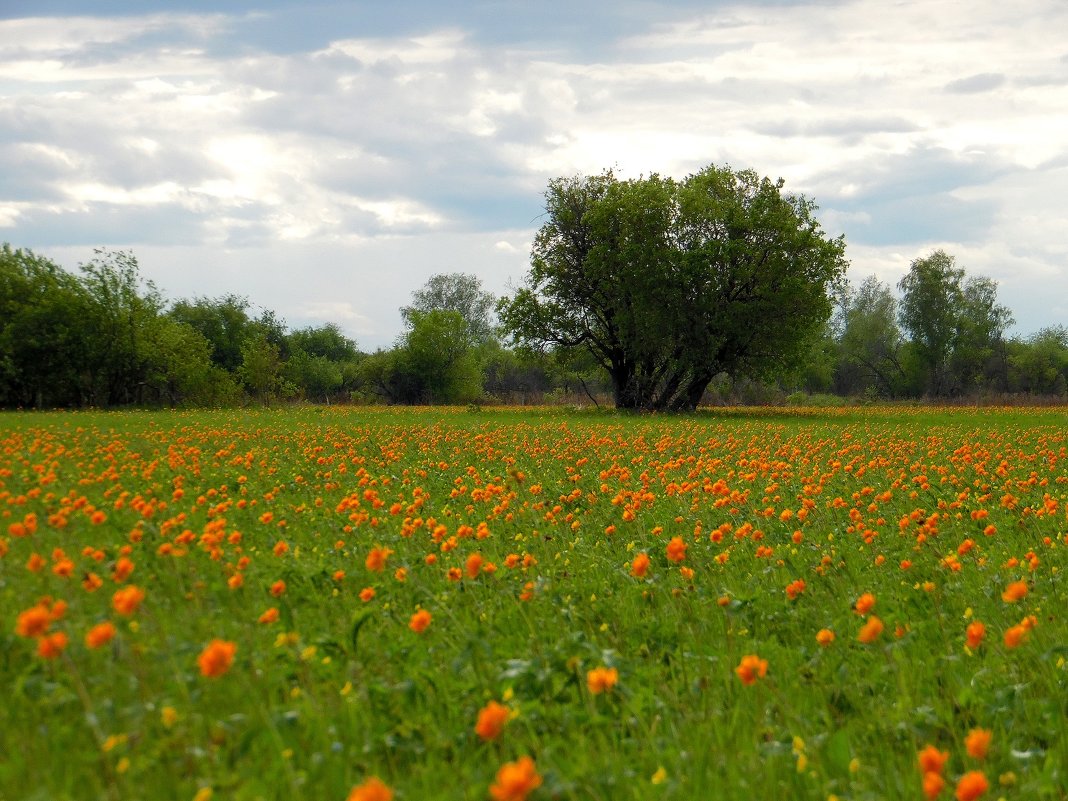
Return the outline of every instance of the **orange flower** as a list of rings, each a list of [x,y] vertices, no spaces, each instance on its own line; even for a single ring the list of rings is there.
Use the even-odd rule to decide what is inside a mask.
[[[270,594],[274,597],[279,597],[286,592],[287,586],[283,580],[278,580],[272,584],[269,590]]]
[[[965,747],[968,755],[975,759],[983,760],[987,755],[992,737],[992,731],[980,728],[970,730],[964,741]]]
[[[490,794],[495,801],[525,801],[527,795],[542,784],[542,778],[537,772],[534,761],[528,756],[523,756],[519,760],[505,764],[498,770],[495,783],[490,787]]]
[[[365,563],[367,569],[376,572],[383,570],[388,558],[393,552],[390,548],[376,547],[371,550],[366,558]]]
[[[686,556],[687,545],[681,537],[676,536],[671,539],[666,547],[666,554],[668,559],[673,562],[679,563],[685,560]]]
[[[744,685],[751,685],[755,683],[757,679],[766,676],[768,665],[767,661],[758,657],[757,655],[747,655],[742,657],[739,665],[735,668],[735,672]]]
[[[65,649],[68,643],[68,636],[61,631],[42,636],[38,640],[38,653],[42,658],[49,659],[55,659]]]
[[[957,801],[973,801],[986,792],[989,787],[988,781],[983,773],[979,771],[970,771],[961,777],[956,787],[955,794]]]
[[[491,699],[479,712],[474,731],[485,741],[497,738],[501,734],[510,715],[509,708]]]
[[[348,796],[346,801],[392,801],[394,795],[392,790],[376,776],[372,776],[360,784],[353,787]]]
[[[688,567],[684,566],[680,568],[680,574],[685,581],[692,581],[695,575],[694,570]]]
[[[587,685],[591,694],[595,695],[610,691],[618,681],[618,669],[600,666],[587,671]]]
[[[135,564],[128,558],[124,556],[119,558],[116,562],[112,577],[114,581],[120,583],[125,581],[134,570]]]
[[[820,646],[826,648],[834,642],[835,638],[834,632],[829,629],[825,628],[816,633],[816,640]]]
[[[860,615],[867,615],[875,605],[876,600],[873,594],[869,593],[865,593],[856,600],[854,607],[855,612]]]
[[[85,643],[88,648],[93,649],[99,648],[111,641],[116,633],[115,626],[109,621],[105,621],[94,626],[85,634]]]
[[[920,772],[926,775],[930,773],[941,774],[949,757],[948,751],[940,751],[934,746],[929,744],[917,754],[917,761]]]
[[[931,801],[936,798],[941,793],[945,786],[945,780],[939,773],[933,772],[925,772],[922,781],[923,790],[925,797]]]
[[[857,639],[863,643],[870,643],[879,638],[884,628],[883,622],[877,617],[873,615],[864,623],[859,632]]]
[[[980,646],[984,638],[986,631],[985,625],[979,621],[974,621],[967,626],[966,631],[967,644],[970,649],[975,650]]]
[[[231,667],[236,650],[236,643],[214,638],[205,648],[198,657],[198,663],[201,674],[206,677],[216,678],[226,673]]]
[[[650,564],[650,559],[646,553],[642,552],[637,555],[632,562],[631,571],[631,575],[642,579],[648,571]]]
[[[431,613],[424,609],[420,609],[411,616],[409,623],[409,627],[413,632],[422,633],[430,625],[432,618]]]
[[[261,614],[257,621],[261,624],[270,624],[276,622],[279,618],[279,610],[275,607],[271,607]]]
[[[365,587],[360,591],[359,596],[360,600],[365,603],[370,602],[375,596],[376,592],[373,587]]]
[[[468,577],[472,579],[476,578],[478,576],[483,564],[483,556],[479,553],[472,553],[467,559],[465,565],[465,571]]]
[[[786,586],[785,592],[790,600],[794,600],[801,594],[802,594],[806,587],[805,581],[801,579],[797,579]]]
[[[1015,625],[1006,630],[1004,637],[1004,645],[1009,649],[1018,647],[1025,642],[1028,632],[1027,626],[1019,625]]]
[[[1002,594],[1003,601],[1013,603],[1020,600],[1026,596],[1028,592],[1028,587],[1026,582],[1021,580],[1010,583],[1006,588]]]
[[[113,595],[112,602],[112,606],[117,613],[124,616],[132,616],[136,611],[144,599],[145,595],[144,591],[135,585],[130,585],[116,591]]]
[[[47,608],[41,605],[37,605],[21,612],[18,616],[16,626],[16,634],[23,637],[35,637],[43,635],[49,627],[51,622],[51,617]]]

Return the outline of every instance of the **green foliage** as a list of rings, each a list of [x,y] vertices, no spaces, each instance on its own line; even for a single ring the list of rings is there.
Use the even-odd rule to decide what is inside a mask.
[[[474,275],[459,273],[433,275],[422,288],[414,292],[411,305],[401,308],[402,316],[409,327],[413,326],[416,315],[437,311],[453,311],[458,313],[464,321],[467,337],[471,346],[478,348],[485,346],[496,340],[494,311],[496,300],[492,294],[482,290],[480,280]]]
[[[844,241],[826,238],[814,216],[815,206],[804,198],[782,193],[782,183],[763,179],[753,172],[710,167],[679,182],[657,176],[620,182],[609,171],[599,176],[555,179],[546,192],[547,221],[536,235],[527,286],[499,305],[499,315],[516,342],[569,349],[584,347],[610,375],[619,409],[695,409],[711,379],[721,371],[769,376],[799,364],[831,311],[830,290],[845,275]]]
[[[897,324],[897,302],[888,286],[871,275],[854,291],[847,291],[841,301],[839,345],[842,363],[838,378],[838,389],[844,394],[871,395],[892,398],[901,393],[904,383],[904,372],[901,362],[902,337]]]

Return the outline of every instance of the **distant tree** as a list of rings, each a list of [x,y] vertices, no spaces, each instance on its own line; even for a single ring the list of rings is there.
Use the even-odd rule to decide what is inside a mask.
[[[1041,330],[1025,341],[1015,340],[1009,344],[1009,361],[1011,372],[1011,388],[1035,395],[1047,395],[1064,396],[1068,390],[1068,329],[1064,326],[1052,326]]]
[[[434,274],[422,288],[414,292],[411,305],[401,308],[402,317],[409,326],[413,325],[414,315],[438,311],[453,311],[458,313],[466,326],[468,339],[472,347],[481,347],[494,339],[496,322],[494,312],[496,300],[492,294],[482,290],[481,283],[476,276],[462,273]]]
[[[965,391],[991,385],[1002,390],[1007,389],[1007,355],[1004,333],[1015,321],[1010,310],[997,302],[997,283],[988,277],[967,277],[963,285],[961,296],[962,301],[951,362],[955,379]]]
[[[288,394],[289,387],[282,372],[282,361],[278,346],[268,340],[266,333],[260,331],[258,335],[246,341],[242,346],[242,362],[237,372],[240,379],[251,394],[258,400],[265,405]]]
[[[411,400],[423,403],[464,403],[478,399],[482,392],[480,368],[472,349],[468,325],[459,312],[437,310],[424,313],[416,312],[410,316],[410,327],[404,338],[400,351],[403,367],[410,373],[412,386],[417,389],[417,396]]]
[[[839,343],[841,363],[839,370],[839,390],[849,394],[861,394],[872,391],[884,397],[893,397],[903,389],[904,372],[900,360],[902,338],[897,323],[897,302],[890,288],[871,275],[857,289],[846,294],[841,307]]]
[[[322,357],[333,362],[344,362],[357,358],[359,353],[355,342],[344,335],[339,326],[332,322],[318,327],[308,327],[290,332],[287,336],[288,346],[293,350],[300,350],[311,356]]]
[[[962,285],[965,273],[963,269],[957,267],[954,257],[941,250],[936,250],[928,256],[912,261],[909,271],[898,284],[902,297],[899,314],[901,326],[910,336],[926,372],[926,391],[933,395],[946,395],[951,387],[950,360],[964,302]]]
[[[213,363],[231,372],[236,372],[242,363],[242,347],[251,334],[252,321],[248,313],[250,306],[248,299],[229,293],[216,299],[199,297],[191,301],[179,300],[170,307],[169,315],[176,320],[190,326],[201,334],[211,345],[211,358]]]
[[[832,311],[830,292],[845,273],[844,240],[826,238],[814,216],[815,206],[805,198],[784,193],[782,181],[773,182],[754,173],[711,166],[679,183],[659,176],[619,182],[610,171],[594,177],[561,178],[550,182],[546,195],[546,221],[535,238],[526,287],[498,306],[502,321],[518,344],[586,349],[611,377],[617,408],[678,411],[695,408],[713,377],[721,372],[773,375],[800,363]]]

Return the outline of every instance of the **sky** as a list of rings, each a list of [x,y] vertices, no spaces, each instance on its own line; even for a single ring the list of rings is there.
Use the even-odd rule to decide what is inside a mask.
[[[391,346],[403,330],[399,310],[433,273],[470,272],[498,297],[522,283],[550,179],[613,169],[620,178],[656,173],[682,178],[710,164],[752,169],[815,201],[823,228],[845,238],[853,283],[872,275],[894,286],[914,260],[942,247],[970,274],[993,277],[1022,337],[1068,318],[1068,23],[1068,4],[1061,0],[778,0],[649,2],[645,0],[424,0],[171,2],[167,0],[0,0],[0,241],[45,255],[72,272],[99,248],[133,251],[143,272],[169,300],[237,294],[280,315],[292,329],[334,321],[365,350]]]

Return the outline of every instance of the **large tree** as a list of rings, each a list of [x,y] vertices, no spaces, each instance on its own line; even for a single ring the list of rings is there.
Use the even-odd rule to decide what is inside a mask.
[[[844,277],[844,240],[827,238],[815,218],[815,205],[803,197],[783,192],[783,182],[759,177],[754,171],[711,166],[681,181],[656,176],[620,182],[610,171],[596,176],[555,179],[546,192],[546,221],[535,238],[526,286],[498,306],[502,321],[517,342],[541,347],[585,348],[611,376],[617,408],[682,411],[695,408],[713,377],[721,372],[767,375],[797,365],[831,313],[831,289]]]
[[[838,389],[844,393],[874,392],[881,396],[891,397],[899,393],[905,377],[900,358],[902,340],[897,321],[897,302],[890,288],[874,276],[870,276],[855,290],[846,291],[841,301],[839,343],[841,362],[839,366]]]
[[[494,337],[495,325],[494,310],[496,299],[492,294],[484,291],[478,278],[474,275],[459,273],[433,275],[422,288],[414,292],[411,305],[400,309],[408,327],[413,327],[416,315],[439,311],[453,311],[459,314],[467,329],[467,337],[472,345],[476,347],[488,344]]]

